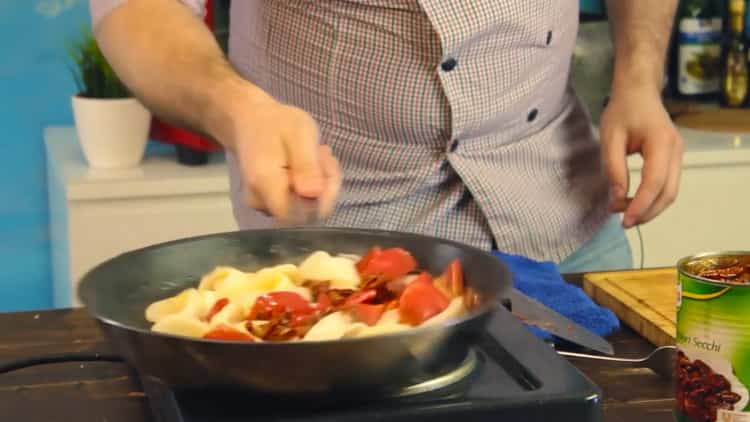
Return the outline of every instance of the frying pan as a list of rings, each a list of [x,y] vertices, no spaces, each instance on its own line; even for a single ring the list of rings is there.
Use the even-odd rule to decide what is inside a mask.
[[[140,375],[152,377],[169,386],[187,389],[213,387],[239,388],[262,394],[302,396],[348,393],[388,394],[406,386],[425,381],[456,367],[465,359],[476,336],[482,332],[499,298],[512,285],[510,273],[500,260],[488,253],[460,243],[422,235],[376,230],[304,227],[237,231],[190,238],[159,244],[125,253],[100,264],[86,274],[79,285],[78,294],[89,313],[98,320],[105,334],[127,363],[138,369]],[[413,254],[422,268],[433,274],[441,274],[452,259],[459,258],[462,263],[466,285],[474,288],[482,299],[482,305],[463,317],[441,325],[427,326],[381,336],[312,342],[265,342],[251,343],[200,339],[152,332],[143,312],[149,304],[197,285],[201,277],[217,266],[233,266],[246,271],[286,263],[298,263],[313,251],[323,250],[333,254],[363,254],[374,245],[405,248]]]

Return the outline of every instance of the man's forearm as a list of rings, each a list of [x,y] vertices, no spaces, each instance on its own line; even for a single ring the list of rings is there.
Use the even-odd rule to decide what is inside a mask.
[[[128,0],[98,23],[95,30],[100,47],[118,75],[129,88],[148,108],[162,119],[209,136],[225,144],[232,138],[225,131],[232,129],[226,127],[233,100],[237,95],[256,96],[259,101],[266,99],[267,95],[241,78],[229,64],[210,30],[185,6],[175,0]]]
[[[664,75],[665,59],[678,0],[606,0],[615,49],[615,64],[613,80],[613,94],[621,90],[639,88],[652,89],[660,93]]]

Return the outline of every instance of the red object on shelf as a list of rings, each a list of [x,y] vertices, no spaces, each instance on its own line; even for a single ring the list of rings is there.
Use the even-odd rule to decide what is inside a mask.
[[[202,136],[164,122],[155,117],[152,120],[150,132],[150,138],[156,141],[180,146],[184,146],[196,151],[209,152],[220,150],[221,146],[215,142]],[[204,21],[209,28],[213,28],[213,13],[212,0],[206,0],[206,14]]]

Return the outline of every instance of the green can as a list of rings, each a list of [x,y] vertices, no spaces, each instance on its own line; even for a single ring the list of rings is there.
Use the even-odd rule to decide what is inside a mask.
[[[684,258],[678,262],[678,291],[676,337],[678,355],[675,367],[676,393],[675,420],[682,422],[750,422],[750,281],[750,252],[732,251],[717,253],[705,253]]]

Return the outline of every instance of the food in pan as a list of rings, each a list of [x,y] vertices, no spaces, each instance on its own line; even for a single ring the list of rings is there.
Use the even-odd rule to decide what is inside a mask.
[[[287,264],[264,268],[254,272],[244,272],[232,267],[218,267],[203,277],[197,287],[187,289],[174,296],[150,304],[145,311],[146,319],[153,324],[150,329],[157,332],[210,339],[250,341],[318,341],[386,334],[428,324],[442,323],[461,316],[478,304],[480,298],[472,289],[465,286],[460,260],[451,261],[442,274],[434,275],[420,269],[417,260],[405,249],[372,247],[363,257],[345,255],[333,256],[322,250],[309,255],[299,265]]]

